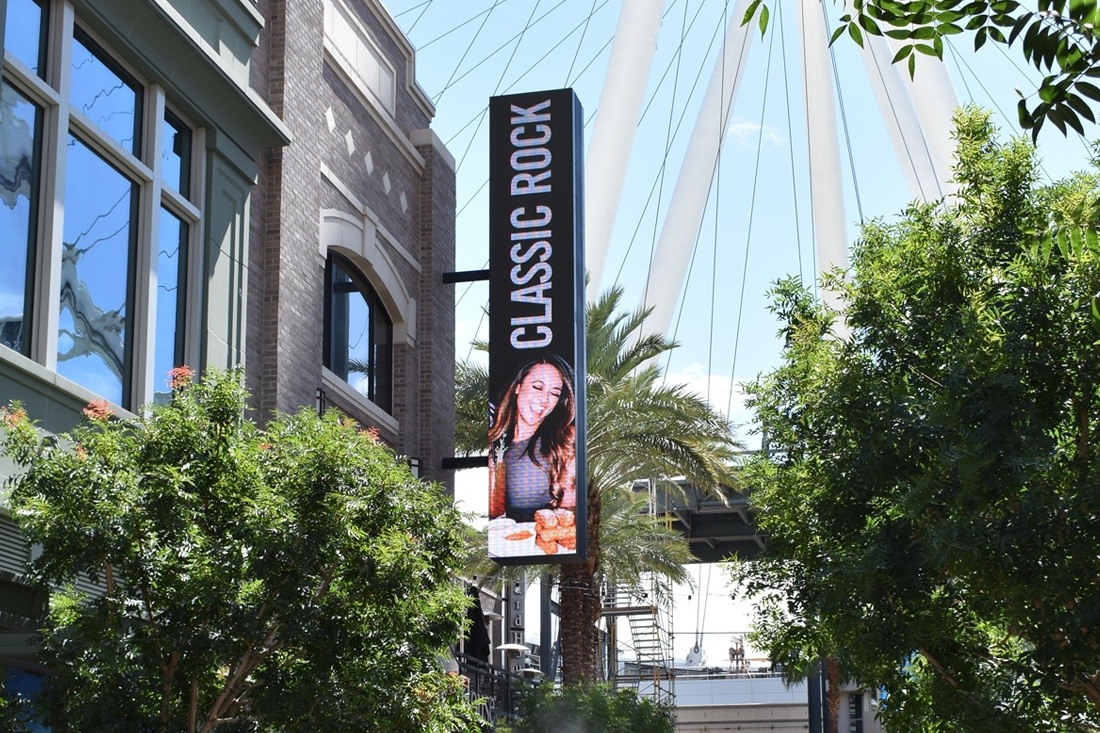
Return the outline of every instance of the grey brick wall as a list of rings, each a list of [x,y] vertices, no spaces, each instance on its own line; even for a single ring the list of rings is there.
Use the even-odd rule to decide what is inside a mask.
[[[455,176],[448,164],[431,145],[422,145],[417,148],[428,162],[421,182],[419,219],[421,258],[419,329],[422,334],[420,345],[422,356],[419,378],[420,452],[424,460],[425,474],[446,484],[453,494],[453,472],[442,473],[441,458],[454,456],[454,424],[455,300],[454,285],[441,285],[442,274],[455,269]]]

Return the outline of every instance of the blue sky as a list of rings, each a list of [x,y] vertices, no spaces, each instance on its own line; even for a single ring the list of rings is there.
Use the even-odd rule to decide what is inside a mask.
[[[682,344],[668,362],[669,379],[689,384],[742,426],[739,433],[749,449],[760,444],[741,405],[739,384],[778,364],[777,323],[768,311],[766,291],[778,278],[794,274],[811,280],[814,270],[802,85],[793,2],[772,3],[771,30],[762,38],[756,33],[682,298],[674,336]],[[487,101],[491,95],[573,86],[590,121],[596,112],[621,0],[383,0],[416,47],[418,81],[438,108],[433,127],[458,161],[458,270],[483,268],[487,257]],[[640,301],[652,248],[675,183],[678,166],[734,4],[725,0],[668,0],[602,285],[621,284],[631,309]],[[910,199],[855,45],[846,38],[832,47],[839,90],[837,106],[849,242],[857,236],[859,218],[896,217]],[[991,44],[977,54],[963,36],[947,52],[947,65],[959,100],[990,108],[1004,134],[1015,133],[1016,88],[1032,94],[1036,73],[1029,74],[1018,48],[1004,50]],[[730,605],[716,568],[709,585],[703,568],[700,590],[678,589],[676,654],[683,658],[700,623],[706,628],[705,644],[713,664],[725,658],[729,632],[745,630],[745,608]],[[1039,143],[1046,177],[1057,178],[1088,165],[1087,148],[1079,138],[1065,139],[1054,129],[1044,130]],[[466,358],[473,335],[486,336],[480,309],[487,300],[486,286],[458,285],[458,358]],[[459,490],[470,509],[483,510],[483,476],[459,478]],[[825,5],[834,20],[843,10],[831,3]],[[700,597],[710,598],[705,612],[699,604]]]
[[[755,37],[685,286],[674,335],[681,345],[667,364],[672,377],[691,384],[739,423],[749,420],[729,388],[774,366],[778,360],[777,324],[767,310],[766,289],[779,278],[793,273],[812,279],[814,264],[799,57],[793,2],[773,5],[770,33]],[[384,0],[416,47],[418,81],[438,107],[433,127],[458,160],[458,269],[481,269],[487,257],[487,122],[483,114],[490,95],[573,86],[590,121],[595,114],[619,9],[619,0]],[[624,286],[629,308],[639,303],[650,257],[703,92],[722,41],[724,24],[735,3],[724,0],[668,0],[603,282]],[[840,90],[837,101],[849,242],[857,236],[859,217],[894,217],[910,199],[854,43],[844,39],[832,47]],[[992,109],[1003,130],[1015,131],[1015,88],[1031,89],[1019,51],[988,47],[975,56],[965,38],[948,49],[948,66],[960,101],[973,101]],[[472,335],[486,336],[480,309],[487,299],[484,284],[458,285],[458,357],[465,358]],[[1078,140],[1066,140],[1054,129],[1044,132],[1040,144],[1051,177],[1086,164],[1085,146]],[[750,448],[759,444],[745,427],[740,433]],[[841,10],[829,4],[834,19]]]

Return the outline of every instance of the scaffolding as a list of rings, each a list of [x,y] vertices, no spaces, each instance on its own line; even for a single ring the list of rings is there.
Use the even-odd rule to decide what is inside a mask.
[[[637,587],[611,583],[604,590],[603,616],[608,622],[608,676],[616,687],[627,686],[636,688],[641,696],[649,697],[659,704],[675,705],[675,692],[674,657],[671,628],[672,616],[672,596],[668,584],[655,574],[649,574]],[[630,639],[621,639],[622,643],[634,652],[634,661],[620,661],[618,657],[619,635],[623,630],[620,621],[626,619]],[[649,513],[656,518],[659,514],[654,481],[649,481]]]
[[[649,697],[658,703],[673,704],[675,700],[674,660],[672,646],[670,593],[660,587],[657,577],[652,577],[643,589],[617,586],[610,589],[602,612],[609,625],[609,676],[616,687],[627,686],[636,688],[641,696]],[[619,660],[617,653],[622,618],[626,620],[630,639],[622,639],[623,644],[634,652],[634,660]]]

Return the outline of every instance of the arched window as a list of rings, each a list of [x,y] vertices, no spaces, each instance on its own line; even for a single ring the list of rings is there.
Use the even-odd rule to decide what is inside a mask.
[[[392,372],[393,324],[376,292],[348,261],[339,255],[330,252],[326,261],[325,316],[325,346],[324,365],[332,372],[346,381],[351,387],[389,413],[392,406]]]

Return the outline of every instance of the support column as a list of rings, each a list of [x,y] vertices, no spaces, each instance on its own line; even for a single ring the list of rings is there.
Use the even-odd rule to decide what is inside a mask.
[[[634,139],[659,33],[665,0],[631,0],[622,4],[586,160],[585,205],[585,256],[590,282],[587,288],[587,299],[592,300],[600,294],[602,277]]]
[[[934,164],[931,151],[924,136],[907,86],[901,76],[907,72],[898,65],[891,63],[893,55],[885,39],[877,36],[867,36],[862,56],[869,83],[874,93],[882,118],[909,189],[911,198],[927,202],[936,200],[945,194]]]
[[[729,17],[725,40],[719,52],[684,158],[651,265],[643,305],[653,309],[645,324],[645,332],[663,334],[668,331],[677,306],[690,259],[700,228],[709,192],[716,172],[721,142],[729,125],[733,100],[737,94],[754,24],[741,25],[750,0],[740,0]]]
[[[823,16],[826,8],[817,0],[799,0],[798,13],[808,144],[811,202],[818,276],[836,266],[846,267],[848,263],[844,200],[834,99],[831,61],[828,50],[828,35]],[[833,308],[839,308],[839,298],[835,293],[821,291],[822,299]]]

